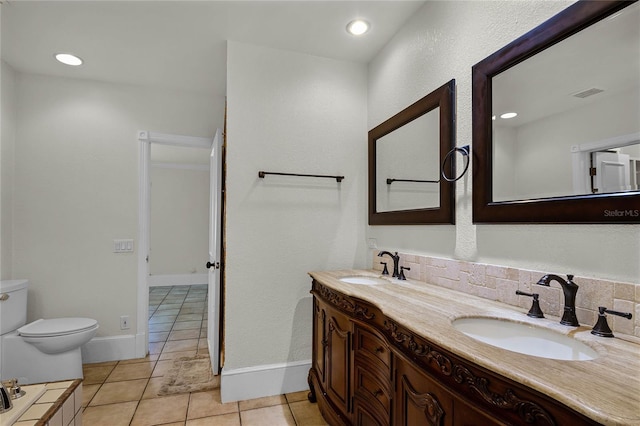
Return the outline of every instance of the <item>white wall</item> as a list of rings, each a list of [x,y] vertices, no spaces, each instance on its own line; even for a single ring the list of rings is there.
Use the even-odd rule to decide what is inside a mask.
[[[15,145],[15,71],[2,60],[0,75],[1,82],[0,95],[1,102],[0,111],[0,127],[1,131],[0,140],[0,279],[9,279],[12,274],[12,266],[13,234],[12,230],[13,208],[13,164]]]
[[[510,180],[515,183],[514,193],[516,197],[494,198],[496,200],[562,196],[573,194],[571,145],[600,141],[640,131],[640,93],[637,89],[604,97],[597,102],[592,102],[582,107],[559,113],[514,128],[515,133],[495,132],[494,141],[499,148],[505,143],[515,145],[510,162],[497,158],[496,163],[501,167],[494,166],[494,176],[496,169],[506,168],[502,173],[507,176],[509,169],[512,174]]]
[[[138,238],[138,130],[209,137],[223,122],[224,99],[192,93],[19,73],[17,77],[17,106],[14,181],[15,187],[13,229],[14,237],[12,278],[28,278],[31,282],[27,319],[62,316],[89,316],[97,319],[101,325],[97,336],[114,336],[133,333],[136,329],[137,283],[137,253],[113,254],[113,238]],[[119,330],[119,315],[130,314],[131,330]]]
[[[170,167],[160,165],[151,167],[150,257],[149,266],[151,275],[203,274],[207,272],[205,265],[208,260],[209,194],[209,168],[202,169]],[[206,152],[202,153],[208,158]]]
[[[228,42],[227,92],[228,112],[227,135],[227,181],[225,370],[311,359],[311,281],[307,271],[365,266],[367,253],[365,248],[367,139],[366,118],[366,66],[235,42]],[[337,174],[346,176],[342,183],[327,179],[268,176],[264,179],[258,179],[258,170],[315,174]]]
[[[373,127],[447,81],[455,77],[457,85],[457,146],[472,143],[471,66],[570,5],[571,1],[526,1],[515,2],[428,2],[395,36],[369,66],[368,128]],[[456,225],[424,226],[368,226],[367,237],[377,238],[378,246],[408,252],[561,273],[571,273],[636,283],[640,280],[640,225],[472,225],[471,171],[457,183]]]
[[[440,107],[429,112],[380,138],[376,142],[376,211],[381,212],[387,211],[435,207],[439,207],[439,185],[433,183],[419,182],[395,182],[391,184],[386,183],[388,178],[415,180],[423,180],[436,181],[440,179],[439,132]]]

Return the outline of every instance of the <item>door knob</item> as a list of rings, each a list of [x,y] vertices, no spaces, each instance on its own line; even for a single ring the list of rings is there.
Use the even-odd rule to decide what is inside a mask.
[[[214,269],[219,269],[219,262],[211,263],[213,262],[207,262],[206,264],[206,268],[208,269],[212,267],[214,267]]]

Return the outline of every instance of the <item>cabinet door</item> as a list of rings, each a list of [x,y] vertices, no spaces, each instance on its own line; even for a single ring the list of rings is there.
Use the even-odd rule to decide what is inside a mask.
[[[326,339],[327,343],[326,376],[326,390],[330,400],[346,415],[350,410],[351,349],[352,329],[352,325],[349,318],[335,310],[327,308],[326,312],[327,330]]]
[[[411,426],[421,425],[430,426],[449,426],[453,424],[453,401],[451,395],[446,391],[431,378],[412,365],[401,356],[395,358],[396,362],[395,386],[396,390],[394,425]]]
[[[327,345],[326,334],[327,336],[326,317],[326,311],[321,303],[314,297],[314,305],[313,309],[314,313],[313,322],[313,338],[314,342],[313,347],[313,365],[318,375],[318,377],[323,388],[326,387],[325,365]]]

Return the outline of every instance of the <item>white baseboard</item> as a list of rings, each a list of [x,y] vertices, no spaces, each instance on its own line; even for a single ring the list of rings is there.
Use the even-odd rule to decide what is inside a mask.
[[[124,335],[120,336],[111,336],[94,338],[81,347],[83,364],[139,358],[136,352],[136,341],[140,342],[140,340],[144,341],[144,335],[140,336],[132,335]]]
[[[208,284],[208,274],[176,274],[154,275],[149,275],[148,282],[149,287],[162,286],[176,286],[189,285]]]
[[[309,389],[307,379],[309,370],[311,366],[311,360],[258,366],[231,370],[223,369],[221,377],[221,399],[223,403],[245,400],[307,390]]]

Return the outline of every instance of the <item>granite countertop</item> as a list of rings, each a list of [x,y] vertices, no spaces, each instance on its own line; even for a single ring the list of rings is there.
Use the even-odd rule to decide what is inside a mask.
[[[326,286],[341,293],[364,300],[376,306],[387,316],[418,335],[422,336],[454,354],[545,394],[598,422],[607,425],[640,425],[640,344],[618,338],[604,338],[590,334],[592,326],[569,327],[559,324],[559,319],[554,317],[538,319],[526,316],[527,311],[512,306],[422,282],[411,280],[401,281],[387,277],[390,283],[369,286],[349,284],[338,280],[342,277],[354,275],[380,277],[379,272],[371,270],[343,270],[337,271],[310,272],[311,277]],[[547,328],[575,338],[593,348],[599,355],[597,359],[586,361],[571,361],[542,358],[509,351],[480,342],[455,329],[451,322],[458,318],[476,316],[503,318]]]

